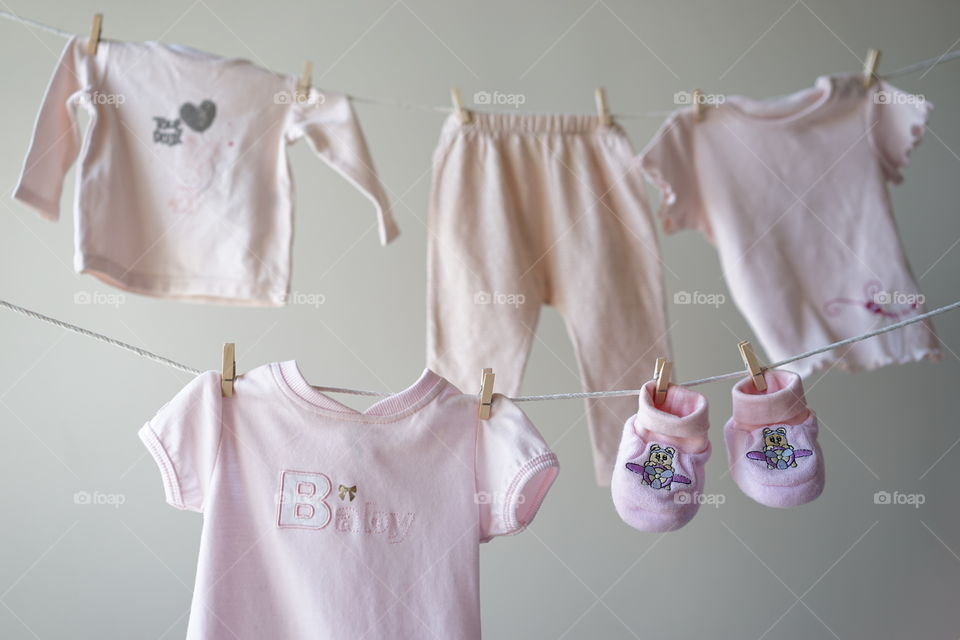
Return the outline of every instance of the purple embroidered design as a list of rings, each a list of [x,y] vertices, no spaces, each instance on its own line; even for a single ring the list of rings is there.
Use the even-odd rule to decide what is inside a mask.
[[[840,297],[829,300],[823,304],[824,313],[829,316],[838,316],[842,311],[843,305],[861,307],[869,313],[891,320],[897,320],[917,312],[920,305],[918,295],[903,296],[894,294],[884,288],[879,281],[868,281],[864,286],[864,299],[862,300]],[[905,298],[904,302],[897,301],[901,297]]]
[[[918,313],[923,299],[922,294],[906,294],[885,289],[879,281],[874,280],[867,282],[864,286],[864,300],[858,300],[842,297],[831,299],[823,304],[823,311],[828,316],[837,316],[842,313],[844,305],[863,308],[868,313],[877,317],[881,325],[891,324],[907,316]],[[896,342],[892,345],[901,360],[904,356],[903,332],[896,332],[891,334],[889,339]]]
[[[786,436],[786,426],[774,428],[767,427],[763,429],[764,447],[762,451],[750,451],[745,455],[748,459],[766,462],[767,469],[777,469],[782,470],[792,467],[797,467],[796,458],[813,456],[813,451],[806,449],[794,449],[789,443]]]
[[[674,482],[682,484],[692,484],[691,479],[674,471],[672,462],[677,451],[672,447],[661,448],[659,444],[652,444],[647,461],[642,464],[631,462],[626,463],[626,469],[641,475],[641,483],[648,485],[653,489],[671,489]]]

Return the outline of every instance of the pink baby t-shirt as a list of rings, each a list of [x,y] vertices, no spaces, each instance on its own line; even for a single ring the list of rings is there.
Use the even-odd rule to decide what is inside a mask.
[[[75,269],[123,289],[156,296],[261,305],[284,305],[289,291],[293,229],[293,185],[285,147],[305,137],[318,155],[373,202],[378,212],[381,243],[386,244],[399,233],[358,123],[347,96],[312,89],[304,96],[296,91],[297,78],[268,71],[241,59],[226,59],[189,48],[152,42],[141,43],[102,41],[95,56],[86,55],[85,40],[73,38],[66,46],[47,91],[15,195],[50,220],[57,220],[64,176],[79,156],[75,194]],[[89,115],[89,125],[81,141],[77,126],[77,106]]]
[[[932,104],[879,81],[867,90],[860,75],[821,76],[813,88],[765,101],[733,96],[715,108],[705,107],[703,120],[696,122],[690,108],[674,112],[642,154],[642,167],[649,180],[659,188],[665,230],[698,229],[715,243],[731,294],[773,362],[923,313],[924,300],[909,267],[893,215],[887,182],[899,183],[911,149],[920,141]],[[926,321],[791,364],[801,376],[832,365],[853,371],[941,355],[931,322]]]
[[[201,373],[140,429],[140,437],[160,468],[167,502],[175,507],[204,513],[200,550],[187,639],[202,640],[480,638],[479,583],[479,543],[521,531],[533,518],[558,472],[558,460],[520,409],[508,399],[497,395],[489,421],[477,418],[478,397],[464,394],[429,369],[408,389],[381,400],[363,412],[346,407],[308,384],[294,361],[264,365],[237,378],[234,397],[222,397],[218,372]]]

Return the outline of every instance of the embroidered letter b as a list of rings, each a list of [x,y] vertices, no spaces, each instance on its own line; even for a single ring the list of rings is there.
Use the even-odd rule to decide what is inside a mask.
[[[295,528],[322,529],[331,521],[332,511],[325,500],[332,491],[332,483],[326,475],[319,473],[287,470],[281,473],[280,502],[278,516],[278,526],[282,528]]]

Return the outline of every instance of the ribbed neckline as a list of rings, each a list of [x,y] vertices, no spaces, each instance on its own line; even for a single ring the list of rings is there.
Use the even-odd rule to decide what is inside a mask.
[[[381,399],[363,411],[359,411],[335,400],[323,392],[313,387],[304,377],[298,364],[295,360],[271,364],[274,376],[282,391],[301,406],[325,415],[349,421],[372,423],[393,422],[414,413],[430,402],[442,389],[444,379],[429,369],[425,369],[413,384],[401,391]]]
[[[727,98],[726,103],[729,112],[737,116],[758,124],[773,125],[790,123],[817,111],[829,102],[834,93],[834,79],[830,76],[819,76],[812,87],[794,93],[767,99],[756,99],[744,96],[731,96]],[[799,107],[791,111],[778,115],[768,116],[764,112],[775,112],[780,105],[787,107],[795,103],[799,103]],[[805,104],[812,97],[812,102]]]
[[[242,64],[257,66],[248,59],[240,57],[226,57],[205,51],[192,46],[173,43],[160,42],[156,40],[136,41],[128,41],[113,39],[103,39],[100,44],[110,48],[117,47],[131,49],[145,49],[156,55],[165,54],[175,58],[188,59],[194,62],[207,62],[217,64],[223,63]],[[85,44],[88,38],[74,38]],[[272,72],[276,75],[283,76],[287,74],[279,74]]]

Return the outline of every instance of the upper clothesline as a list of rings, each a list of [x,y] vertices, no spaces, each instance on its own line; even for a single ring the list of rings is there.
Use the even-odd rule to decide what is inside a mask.
[[[202,371],[141,348],[14,304],[0,298],[0,306],[28,317],[80,334],[134,353],[138,355],[193,375],[201,375]],[[852,344],[919,322],[955,309],[960,308],[960,300],[930,311],[884,327],[810,350],[767,365],[765,369],[772,369],[834,349]],[[643,391],[639,389],[578,392],[534,395],[512,397],[508,398],[515,402],[589,398],[602,398],[640,395]],[[678,386],[689,387],[748,375],[749,371],[741,370],[678,383]],[[378,397],[389,396],[391,392],[384,392],[334,387],[318,387],[316,389],[329,392]]]
[[[198,370],[115,340],[7,303],[2,304],[8,308],[82,334],[110,343],[192,374],[198,374]],[[955,304],[948,306],[884,328],[804,352],[770,365],[771,368],[806,358],[900,328],[954,308]],[[521,397],[513,400],[539,400],[569,398],[592,398],[637,395],[638,390],[611,390],[607,391],[584,392]],[[451,107],[435,107],[353,96],[339,95],[340,101],[345,104],[348,98],[355,101],[409,108],[425,109],[438,112],[451,112]],[[960,50],[910,65],[885,76],[887,78],[932,67],[943,62],[960,57]],[[0,12],[0,16],[68,38],[76,38],[76,35],[35,21],[21,18],[9,12]],[[741,376],[741,371],[683,383],[688,386]],[[662,116],[667,112],[647,112],[630,114],[614,114],[620,117]],[[376,396],[384,393],[344,389],[327,389],[333,391]],[[798,345],[796,350],[807,349],[810,345]],[[838,331],[832,335],[844,335],[852,332]],[[288,75],[269,73],[279,77]]]
[[[396,99],[384,99],[345,94],[352,102],[399,108],[398,109],[427,111],[437,113],[451,113],[455,111],[454,107],[447,105],[429,105],[414,103]],[[891,79],[912,73],[929,69],[940,64],[960,58],[960,50],[956,50],[916,62],[887,73],[877,75],[883,79]],[[80,35],[29,18],[25,18],[9,11],[0,10],[0,17],[57,35],[66,38],[72,38]],[[671,114],[671,110],[657,110],[654,111],[611,113],[610,117],[625,119],[662,118]],[[110,42],[107,37],[100,40]]]

